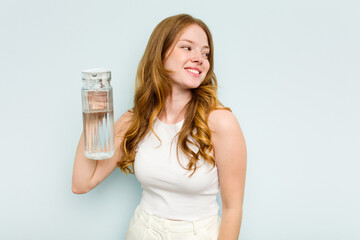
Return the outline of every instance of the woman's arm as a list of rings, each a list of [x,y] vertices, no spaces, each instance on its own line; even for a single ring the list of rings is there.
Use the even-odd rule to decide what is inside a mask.
[[[131,112],[127,112],[118,119],[114,125],[115,139],[115,152],[112,158],[101,160],[94,160],[86,158],[84,154],[84,137],[82,132],[78,145],[74,162],[72,182],[72,189],[73,193],[80,194],[86,193],[93,189],[109,175],[114,171],[117,166],[116,164],[120,159],[122,155],[122,151],[120,147],[124,135],[129,125],[131,116]]]
[[[246,166],[247,156],[245,140],[238,122],[235,116],[230,111],[224,110],[214,110],[209,117],[209,126],[212,132],[212,140],[214,147],[215,158],[218,169],[222,204],[222,217],[220,229],[219,240],[237,240],[239,236],[242,217],[242,211],[246,173]]]

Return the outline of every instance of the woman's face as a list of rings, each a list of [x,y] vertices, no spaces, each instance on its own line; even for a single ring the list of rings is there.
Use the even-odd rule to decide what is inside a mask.
[[[199,87],[202,82],[205,78],[210,66],[208,58],[210,50],[206,33],[201,27],[196,24],[192,24],[184,29],[177,41],[172,46],[166,54],[163,62],[165,69],[172,71],[169,76],[173,81],[173,88],[176,87],[182,90],[191,89]]]

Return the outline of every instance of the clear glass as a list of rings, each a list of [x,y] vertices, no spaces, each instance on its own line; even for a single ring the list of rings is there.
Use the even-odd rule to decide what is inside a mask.
[[[82,72],[83,87],[82,88],[82,100],[83,122],[84,143],[85,149],[85,156],[90,159],[99,160],[107,159],[113,156],[115,151],[114,136],[113,98],[113,93],[111,85],[110,86],[111,75],[110,71],[103,69],[90,69]]]

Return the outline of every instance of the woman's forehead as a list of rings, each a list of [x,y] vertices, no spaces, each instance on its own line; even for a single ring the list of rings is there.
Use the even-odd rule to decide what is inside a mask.
[[[206,32],[198,25],[196,24],[191,24],[183,29],[179,34],[176,39],[176,42],[185,41],[192,43],[196,43],[201,45],[203,46],[207,46],[208,48],[208,40]]]
[[[194,43],[194,41],[202,47],[208,49],[210,49],[208,40],[206,32],[198,25],[194,23],[189,25],[179,32],[170,46],[167,50],[164,57],[165,58],[170,55],[173,50],[177,44],[183,41],[187,42],[191,41],[191,43]],[[199,36],[201,40],[196,39],[198,38]]]

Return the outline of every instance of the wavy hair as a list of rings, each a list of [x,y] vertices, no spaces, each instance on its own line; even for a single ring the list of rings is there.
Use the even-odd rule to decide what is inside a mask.
[[[171,80],[168,75],[169,71],[164,68],[163,61],[167,52],[170,48],[178,39],[186,27],[193,24],[199,25],[206,33],[210,50],[208,58],[210,65],[209,69],[205,78],[198,88],[192,89],[192,97],[185,107],[185,118],[182,128],[178,134],[177,151],[181,150],[189,159],[188,165],[185,167],[180,164],[179,157],[178,160],[179,164],[184,168],[192,172],[190,176],[194,174],[197,168],[196,162],[202,157],[207,162],[215,167],[215,160],[212,154],[213,146],[211,140],[211,134],[208,124],[208,116],[211,111],[219,108],[231,110],[222,106],[217,97],[217,80],[213,71],[214,65],[214,50],[212,36],[206,24],[200,20],[186,14],[179,14],[165,19],[156,26],[150,37],[143,56],[138,66],[136,78],[134,102],[134,107],[131,109],[132,115],[131,123],[123,139],[121,148],[124,153],[117,165],[123,172],[134,174],[134,164],[137,146],[142,139],[151,131],[157,136],[152,127],[155,120],[164,108],[166,98],[171,95]],[[197,151],[192,150],[191,145],[196,146]]]

